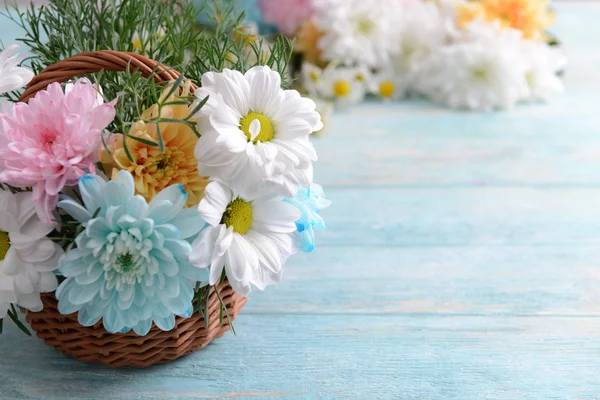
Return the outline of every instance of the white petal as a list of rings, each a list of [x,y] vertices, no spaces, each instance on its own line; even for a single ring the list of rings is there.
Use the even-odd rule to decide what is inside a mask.
[[[236,282],[240,284],[240,286],[245,286],[249,283],[252,276],[252,272],[258,265],[258,257],[255,251],[245,238],[234,232],[232,242],[230,247],[226,254],[226,267],[228,279],[232,282]]]
[[[253,205],[253,224],[252,229],[256,227],[267,232],[286,233],[291,233],[296,231],[295,221],[299,220],[301,215],[299,210],[292,205],[286,202],[278,200],[272,200],[270,201],[255,202]]]
[[[215,242],[217,232],[215,228],[209,226],[202,231],[192,244],[192,250],[189,259],[191,264],[198,268],[209,268]]]
[[[251,140],[254,141],[257,136],[261,133],[261,125],[259,120],[258,119],[254,119],[251,123],[249,127],[249,131],[251,136]]]
[[[200,215],[206,222],[212,226],[216,226],[220,223],[224,213],[225,213],[227,206],[233,199],[233,194],[230,188],[218,181],[213,181],[208,184],[205,190],[205,197],[203,198],[198,206],[198,210]]]

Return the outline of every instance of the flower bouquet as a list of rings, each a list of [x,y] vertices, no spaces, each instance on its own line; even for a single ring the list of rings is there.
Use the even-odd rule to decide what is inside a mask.
[[[313,101],[283,87],[279,69],[285,63],[288,46],[274,47],[264,65],[247,66],[239,50],[246,45],[236,38],[236,23],[213,8],[218,29],[209,31],[194,25],[198,10],[184,1],[55,0],[46,8],[18,12],[32,55],[28,60],[36,76],[15,55],[15,46],[0,52],[0,90],[6,98],[0,116],[0,318],[9,318],[26,332],[17,310],[24,309],[32,329],[49,345],[80,360],[115,367],[128,366],[143,367],[168,362],[200,349],[227,331],[254,286],[261,290],[280,281],[286,259],[296,252],[314,250],[314,229],[325,228],[318,211],[329,205],[320,186],[313,183],[312,164],[318,158],[308,136],[323,126]],[[47,42],[36,35],[41,25],[49,34]],[[87,32],[70,40],[68,30]],[[102,20],[81,16],[83,8]],[[116,32],[105,32],[107,25],[119,27]],[[140,30],[140,16],[148,26]],[[112,43],[116,50],[100,49]]]
[[[454,109],[482,111],[509,109],[518,104],[545,101],[564,90],[560,75],[566,64],[566,58],[549,31],[556,18],[548,0],[257,0],[263,16],[263,22],[275,26],[280,33],[297,39],[296,46],[300,61],[296,65],[299,80],[310,95],[343,106],[361,102],[368,94],[385,101],[392,101],[413,95],[424,96],[435,102]]]

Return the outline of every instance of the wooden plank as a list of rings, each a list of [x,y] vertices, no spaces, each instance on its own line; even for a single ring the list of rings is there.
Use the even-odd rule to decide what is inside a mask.
[[[449,187],[397,188],[380,187],[367,190],[362,188],[328,189],[327,194],[334,206],[322,213],[329,227],[325,232],[318,232],[318,239],[321,244],[349,247],[356,246],[445,246],[530,244],[535,245],[600,244],[600,188],[588,187],[575,188],[555,187]]]
[[[244,314],[271,315],[301,314],[306,315],[340,315],[349,314],[364,315],[457,316],[600,316],[600,271],[597,264],[600,259],[600,246],[505,246],[380,248],[366,247],[320,247],[318,255],[301,255],[291,259],[286,268],[283,283],[265,292],[254,291]],[[320,279],[319,285],[315,285],[315,279]]]
[[[135,399],[278,398],[301,399],[422,399],[501,400],[595,399],[600,392],[599,319],[586,317],[490,317],[468,316],[457,317],[388,315],[297,315],[263,316],[242,314],[237,326],[238,337],[227,336],[201,352],[170,365],[144,370],[114,370],[78,363],[60,356],[36,341],[24,342],[6,351],[17,333],[9,327],[8,340],[0,341],[0,351],[3,356],[0,366],[0,397],[4,400],[53,399],[60,400],[89,398],[131,400]]]

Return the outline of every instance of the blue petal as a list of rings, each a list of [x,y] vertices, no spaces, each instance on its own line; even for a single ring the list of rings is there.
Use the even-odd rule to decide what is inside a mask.
[[[154,321],[159,328],[164,331],[169,331],[173,329],[175,325],[175,318],[173,314],[168,315],[170,316],[165,317],[161,317],[155,318],[155,320]]]
[[[93,215],[85,208],[76,202],[71,199],[66,199],[68,200],[63,200],[57,203],[57,207],[61,208],[78,221],[83,223],[88,221]]]
[[[133,327],[134,332],[138,335],[141,336],[146,336],[149,332],[151,328],[152,324],[152,319],[148,318],[139,322],[136,326]]]
[[[309,253],[315,251],[314,233],[312,229],[307,229],[300,233],[299,233],[302,243],[301,251],[304,252]]]
[[[80,310],[78,314],[78,322],[82,325],[87,327],[92,326],[98,322],[102,317],[102,316],[95,315],[92,311],[94,307],[93,303],[87,305]]]
[[[119,319],[118,313],[116,309],[111,305],[106,309],[103,318],[103,323],[104,327],[107,331],[111,333],[115,333],[119,332],[123,329],[124,325]]]
[[[150,208],[150,217],[155,220],[156,225],[165,223],[176,217],[182,209],[187,200],[187,194],[184,190],[183,186],[179,184],[173,185],[161,191],[151,202],[149,206]]]
[[[87,236],[91,238],[93,237],[105,239],[112,231],[112,230],[107,224],[104,218],[96,218],[90,222],[86,228],[85,232]]]
[[[117,175],[117,179],[118,183],[122,186],[123,190],[123,195],[127,198],[134,196],[135,190],[135,183],[133,177],[131,173],[125,170],[120,170]]]
[[[106,206],[126,206],[128,201],[131,196],[127,196],[126,189],[123,185],[116,181],[109,181],[104,188],[103,193],[104,202]]]
[[[79,186],[82,198],[87,209],[90,214],[94,214],[96,210],[103,207],[104,205],[102,201],[103,197],[102,192],[107,183],[100,177],[96,175],[85,175],[79,179]]]
[[[180,234],[181,239],[187,239],[192,237],[197,234],[208,225],[202,218],[198,212],[197,207],[182,210],[170,223],[178,227]]]

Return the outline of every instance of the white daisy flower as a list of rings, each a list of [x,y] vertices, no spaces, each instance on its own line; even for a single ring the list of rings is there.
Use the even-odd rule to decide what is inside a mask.
[[[300,219],[300,212],[296,207],[280,199],[266,198],[241,198],[223,183],[212,181],[206,188],[205,197],[198,206],[199,213],[209,225],[199,235],[193,244],[190,261],[196,268],[210,268],[209,284],[213,285],[219,282],[224,268],[229,281],[236,292],[245,297],[250,293],[252,283],[262,291],[269,284],[279,283],[285,261],[296,250],[293,244],[293,235],[297,229],[295,222]]]
[[[370,83],[370,92],[377,96],[384,101],[396,100],[405,96],[408,84],[407,80],[402,75],[389,70],[385,70],[375,73]]]
[[[35,312],[41,311],[43,307],[40,297],[40,293],[55,291],[58,282],[52,271],[57,268],[58,261],[63,252],[61,248],[46,237],[56,226],[43,223],[36,215],[32,192],[22,192],[14,194],[5,190],[0,190],[0,319],[4,318],[11,303]]]
[[[399,18],[402,0],[314,0],[315,14],[314,20],[317,26],[323,33],[318,43],[323,59],[330,61],[338,60],[348,65],[359,64],[365,64],[371,67],[378,67],[388,62],[390,56],[395,50],[394,41],[389,39],[396,36],[398,29]]]
[[[343,67],[329,67],[324,70],[319,88],[322,96],[333,101],[340,106],[346,106],[359,103],[364,99],[366,92],[369,77],[365,77],[365,73],[364,69]]]
[[[320,95],[319,90],[322,77],[323,73],[323,70],[317,66],[313,64],[306,62],[302,64],[301,73],[301,78],[304,89],[306,89],[311,97],[317,97]]]
[[[522,39],[520,30],[502,29],[497,22],[492,23],[476,20],[468,25],[460,42],[443,47],[429,58],[424,73],[424,78],[420,84],[420,90],[433,100],[452,108],[485,111],[511,108],[529,92],[525,77],[526,65],[520,53]]]
[[[201,134],[195,149],[199,174],[221,180],[243,196],[250,198],[266,190],[288,197],[294,196],[299,186],[306,187],[312,183],[312,162],[317,160],[317,154],[308,137],[311,133],[322,128],[322,123],[312,100],[301,97],[296,90],[282,90],[280,75],[264,65],[250,69],[244,76],[239,72],[226,69],[221,73],[208,72],[202,76],[202,87],[195,92],[199,100],[209,96],[207,103],[196,114]]]
[[[419,0],[414,0],[404,3],[401,26],[401,30],[398,40],[398,52],[391,59],[391,67],[397,76],[395,80],[397,84],[412,89],[417,88],[424,64],[429,56],[436,51],[443,43],[446,33],[444,29],[442,16],[439,7],[432,3]]]
[[[0,94],[10,92],[21,88],[28,84],[34,76],[33,72],[27,68],[17,66],[24,58],[16,55],[20,46],[16,45],[12,45],[0,52]]]
[[[566,66],[566,58],[562,50],[556,47],[552,47],[541,41],[524,40],[522,53],[526,60],[527,65],[526,74],[526,78],[529,88],[529,92],[525,99],[531,101],[539,100],[546,101],[553,95],[564,92],[564,85],[562,80],[558,75]]]

